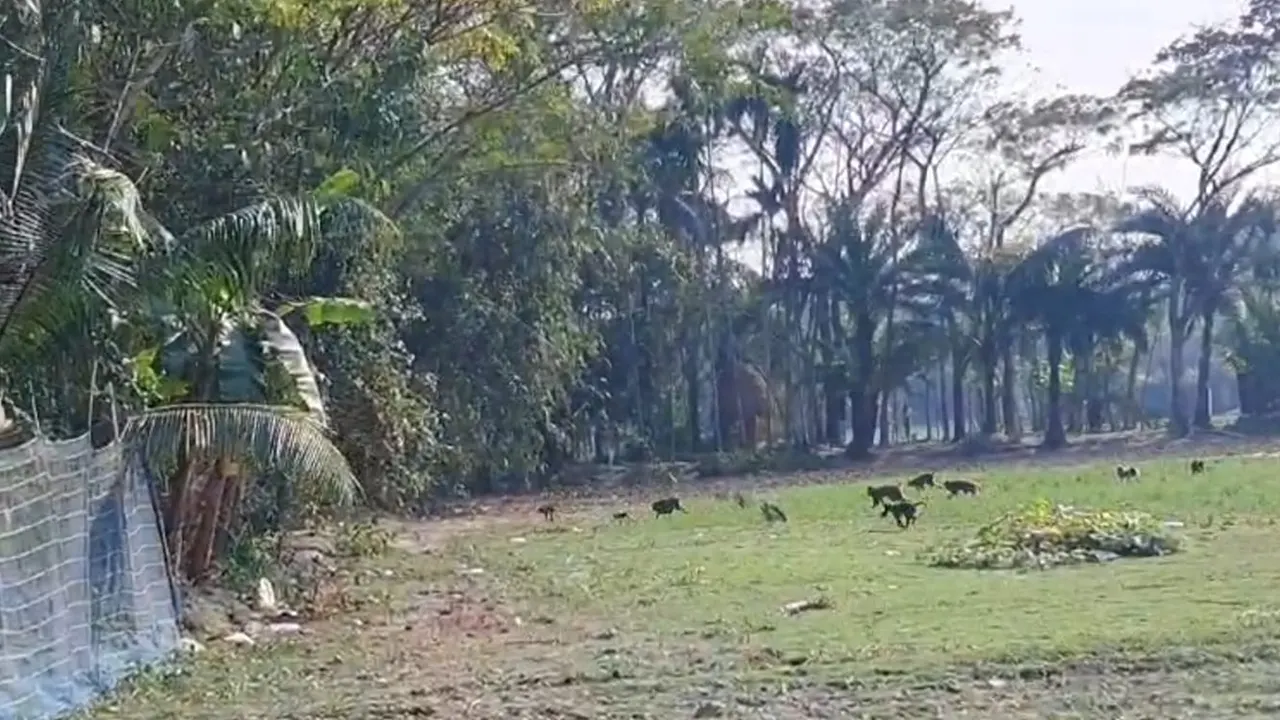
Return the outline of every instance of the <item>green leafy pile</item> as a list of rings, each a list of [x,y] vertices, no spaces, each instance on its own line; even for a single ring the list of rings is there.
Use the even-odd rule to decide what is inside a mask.
[[[1181,541],[1168,525],[1143,512],[1084,510],[1040,501],[1007,515],[980,530],[975,538],[938,547],[926,553],[928,562],[935,567],[978,569],[1041,569],[1064,565],[1107,562],[1124,557],[1153,557],[1177,552],[1181,547]]]

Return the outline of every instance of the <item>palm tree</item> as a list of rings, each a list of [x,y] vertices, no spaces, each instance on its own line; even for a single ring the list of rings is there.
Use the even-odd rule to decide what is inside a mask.
[[[980,318],[978,293],[980,279],[987,270],[983,258],[965,250],[951,222],[941,214],[923,220],[919,233],[919,243],[910,262],[914,273],[914,282],[923,296],[933,299],[936,312],[946,333],[952,373],[951,382],[952,442],[963,441],[967,434],[967,420],[965,396],[965,379],[977,349],[975,340]]]
[[[1264,287],[1248,289],[1241,293],[1234,306],[1228,310],[1230,347],[1226,362],[1236,372],[1240,399],[1241,415],[1257,415],[1275,412],[1280,406],[1280,383],[1270,369],[1280,365],[1280,305],[1276,304],[1275,287]]]
[[[1062,416],[1061,371],[1065,348],[1077,348],[1077,365],[1083,364],[1093,352],[1098,338],[1141,334],[1145,319],[1145,310],[1132,302],[1136,289],[1130,276],[1117,273],[1115,263],[1108,262],[1099,245],[1100,234],[1091,227],[1078,227],[1050,238],[1025,257],[1009,275],[1010,301],[1013,320],[1039,325],[1045,336],[1048,366],[1048,414],[1044,445],[1054,450],[1066,445],[1066,432]]]
[[[868,454],[878,423],[879,407],[887,393],[905,383],[944,343],[943,323],[937,307],[956,293],[949,283],[955,268],[940,270],[939,257],[949,264],[951,257],[939,254],[938,242],[925,225],[904,233],[891,228],[888,209],[881,204],[862,214],[856,204],[846,198],[830,203],[825,236],[813,251],[814,286],[838,301],[833,310],[838,318],[844,310],[854,323],[847,348],[841,348],[853,407],[853,436],[847,451],[853,457]],[[889,338],[886,327],[892,319],[897,328]]]
[[[10,378],[25,366],[13,362],[24,352],[35,358],[72,332],[83,334],[88,323],[104,321],[104,310],[135,289],[134,261],[169,239],[161,226],[143,210],[138,191],[128,178],[106,166],[99,152],[67,128],[76,111],[69,92],[71,67],[81,46],[82,25],[71,2],[10,6],[4,22],[5,42],[0,49],[0,66],[5,67],[6,101],[0,120],[0,358]],[[13,406],[0,405],[0,448],[24,442],[24,430],[10,416]],[[2,392],[5,402],[12,400],[9,392]]]
[[[1257,196],[1249,195],[1236,205],[1233,194],[1222,194],[1193,213],[1181,209],[1175,198],[1162,190],[1149,190],[1144,195],[1148,207],[1118,224],[1117,232],[1145,234],[1153,238],[1135,248],[1130,266],[1133,271],[1162,279],[1167,287],[1167,320],[1170,332],[1171,427],[1176,434],[1185,434],[1189,429],[1179,389],[1184,372],[1182,357],[1183,345],[1195,323],[1200,322],[1201,330],[1194,426],[1206,428],[1212,424],[1208,392],[1215,318],[1231,301],[1242,279],[1241,267],[1263,242],[1275,232],[1276,223],[1274,208]]]

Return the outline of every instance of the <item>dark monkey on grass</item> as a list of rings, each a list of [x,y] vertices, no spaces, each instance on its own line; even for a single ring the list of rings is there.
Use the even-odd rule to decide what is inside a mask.
[[[918,514],[918,509],[924,506],[925,502],[898,501],[900,502],[886,503],[882,512],[882,517],[892,514],[896,524],[900,527],[905,529],[916,521]]]
[[[967,480],[949,480],[943,482],[943,486],[950,496],[955,496],[960,494],[975,495],[979,493],[979,486],[975,482]]]
[[[888,501],[902,501],[905,499],[899,486],[895,485],[883,485],[879,486],[868,486],[867,493],[872,500],[872,508]]]
[[[935,487],[935,474],[931,472],[927,472],[916,476],[908,481],[907,485],[918,490],[927,487]]]
[[[771,523],[776,522],[787,522],[787,517],[783,511],[776,505],[768,502],[762,502],[760,506],[761,511],[766,521]]]
[[[656,516],[670,515],[676,511],[687,512],[682,506],[679,499],[675,497],[670,497],[654,501],[651,506]]]

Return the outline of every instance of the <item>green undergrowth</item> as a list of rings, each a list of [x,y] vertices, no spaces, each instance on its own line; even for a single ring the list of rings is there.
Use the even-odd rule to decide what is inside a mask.
[[[1108,562],[1127,557],[1158,557],[1177,552],[1182,548],[1182,538],[1174,531],[1183,525],[1178,521],[1162,521],[1145,512],[1134,510],[1092,510],[1060,505],[1041,499],[980,528],[973,539],[949,542],[924,554],[926,561],[937,567],[972,569],[996,569],[1047,568],[1064,565]]]

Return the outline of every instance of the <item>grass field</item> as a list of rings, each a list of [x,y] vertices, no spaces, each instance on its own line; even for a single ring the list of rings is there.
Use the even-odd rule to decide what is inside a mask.
[[[643,503],[570,507],[553,525],[529,516],[453,536],[440,547],[426,548],[410,539],[356,575],[359,610],[309,627],[308,635],[246,650],[213,645],[180,673],[144,677],[94,717],[275,718],[525,717],[604,718],[731,717],[1259,717],[1280,710],[1280,657],[1271,644],[1280,626],[1280,485],[1275,458],[1219,460],[1203,475],[1191,476],[1181,460],[1145,462],[1138,482],[1117,483],[1113,465],[1048,469],[998,468],[964,475],[982,483],[980,496],[950,499],[940,489],[921,492],[927,502],[917,526],[903,531],[871,510],[864,483],[774,489],[756,495],[784,507],[790,522],[767,526],[757,509],[707,497],[688,497],[688,514],[655,519]],[[935,545],[971,538],[980,527],[1041,499],[1080,507],[1142,511],[1180,524],[1185,548],[1173,555],[1029,571],[932,568],[919,556]],[[820,596],[831,606],[787,616],[780,606]],[[611,513],[626,508],[635,519],[614,522]]]

